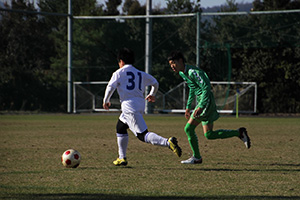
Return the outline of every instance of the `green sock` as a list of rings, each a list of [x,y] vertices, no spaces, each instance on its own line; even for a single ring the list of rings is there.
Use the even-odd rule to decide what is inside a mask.
[[[187,135],[190,146],[193,152],[193,156],[196,158],[200,159],[201,158],[198,142],[198,138],[195,132],[195,130],[196,126],[191,124],[187,123],[184,129],[186,134]]]
[[[240,134],[238,130],[230,130],[218,129],[220,130],[212,131],[208,131],[204,134],[206,138],[211,140],[216,139],[223,139],[232,137],[237,136],[241,135]]]

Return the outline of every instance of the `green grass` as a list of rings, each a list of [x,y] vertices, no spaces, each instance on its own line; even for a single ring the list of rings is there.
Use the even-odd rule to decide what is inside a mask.
[[[300,118],[278,118],[244,117],[237,118],[227,117],[220,118],[215,124],[214,129],[236,129],[242,126],[246,126],[252,141],[252,148],[248,150],[239,139],[233,138],[222,140],[207,140],[203,135],[201,126],[196,129],[199,138],[201,153],[203,157],[203,165],[181,165],[180,161],[189,157],[191,151],[183,129],[187,120],[182,116],[156,115],[144,116],[149,129],[165,137],[176,136],[183,150],[183,154],[181,158],[176,157],[168,148],[159,147],[141,142],[130,133],[129,145],[127,155],[129,165],[125,167],[114,167],[111,162],[117,157],[117,150],[115,130],[118,115],[1,115],[0,120],[0,199],[127,199],[135,200],[140,199],[172,199],[176,200],[191,199],[300,199]],[[79,167],[75,169],[64,168],[60,161],[61,154],[68,148],[78,149],[82,156],[82,161]]]

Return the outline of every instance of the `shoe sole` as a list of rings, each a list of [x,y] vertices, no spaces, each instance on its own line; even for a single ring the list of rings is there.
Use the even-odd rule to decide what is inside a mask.
[[[118,165],[114,164],[116,166],[127,166],[127,162],[126,164],[120,163],[122,164],[116,164]]]
[[[181,164],[202,164],[202,159],[199,161],[197,161],[193,163],[189,163],[181,162]]]
[[[127,163],[122,163],[120,164],[113,164],[116,166],[127,166]]]
[[[123,162],[116,164],[114,162],[116,161],[113,161],[113,163],[115,166],[125,166],[129,163],[126,161],[127,162]]]

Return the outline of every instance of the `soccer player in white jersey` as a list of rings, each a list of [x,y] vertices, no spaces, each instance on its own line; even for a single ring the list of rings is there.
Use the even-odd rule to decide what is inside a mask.
[[[181,156],[182,152],[175,137],[165,138],[153,132],[148,131],[148,129],[143,117],[145,106],[145,99],[151,102],[155,102],[155,95],[158,90],[159,85],[156,79],[151,75],[137,69],[132,65],[135,59],[133,51],[127,48],[124,48],[119,51],[117,58],[119,66],[119,69],[114,72],[106,88],[105,95],[103,101],[103,108],[108,110],[111,104],[110,99],[116,88],[120,98],[122,112],[117,123],[116,129],[117,133],[117,140],[119,157],[112,163],[117,166],[124,165],[125,167],[128,163],[126,157],[126,152],[128,144],[128,134],[127,130],[128,128],[134,133],[137,138],[143,142],[149,143],[156,145],[168,147],[179,157]],[[144,99],[145,86],[151,86],[151,91]]]

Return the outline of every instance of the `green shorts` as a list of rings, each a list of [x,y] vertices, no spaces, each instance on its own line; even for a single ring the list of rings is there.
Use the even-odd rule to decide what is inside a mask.
[[[194,113],[196,109],[200,107],[199,104],[196,106],[191,116],[192,118],[193,119],[197,121],[202,123],[202,125],[213,124],[213,122],[217,120],[219,117],[219,113],[217,112],[216,105],[214,101],[215,100],[210,100],[207,105],[204,109],[200,116],[196,118],[195,116],[194,118]]]

